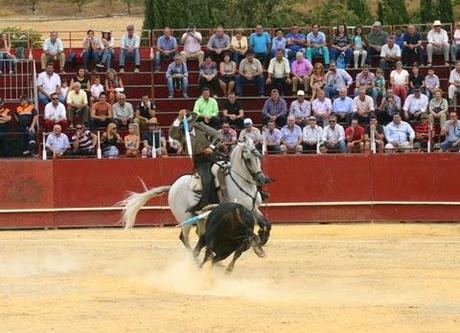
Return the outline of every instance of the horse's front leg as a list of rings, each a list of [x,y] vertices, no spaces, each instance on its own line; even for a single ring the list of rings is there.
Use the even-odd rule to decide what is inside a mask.
[[[181,231],[179,237],[179,238],[187,249],[190,251],[192,251],[190,243],[190,239],[189,236],[192,226],[190,225],[184,225],[181,227]]]
[[[256,222],[259,227],[258,234],[260,241],[260,245],[265,245],[268,241],[270,235],[271,227],[271,222],[267,219],[261,214],[257,214],[256,217]]]

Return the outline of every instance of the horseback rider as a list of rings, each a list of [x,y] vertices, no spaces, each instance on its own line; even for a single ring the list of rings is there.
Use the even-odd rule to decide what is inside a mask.
[[[191,212],[199,210],[209,204],[219,204],[219,199],[212,174],[210,169],[216,160],[215,150],[217,145],[222,141],[222,134],[216,130],[202,122],[197,121],[198,117],[197,113],[193,112],[187,116],[187,110],[183,109],[179,111],[178,117],[173,123],[169,131],[169,136],[174,139],[179,141],[183,147],[183,151],[187,151],[186,142],[186,136],[183,121],[185,116],[188,119],[190,139],[192,148],[192,155],[195,171],[200,175],[202,186],[202,194],[198,203],[189,209]]]

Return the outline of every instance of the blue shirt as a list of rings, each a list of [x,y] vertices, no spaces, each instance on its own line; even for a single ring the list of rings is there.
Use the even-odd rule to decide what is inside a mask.
[[[168,65],[168,66],[166,74],[166,78],[170,78],[171,77],[175,74],[181,74],[185,76],[188,76],[188,72],[186,64],[182,62],[182,63],[178,65],[174,62],[173,62]]]
[[[276,54],[276,53],[278,49],[282,49],[285,50],[287,46],[287,42],[286,38],[283,37],[281,38],[276,37],[272,39],[272,54]]]
[[[305,35],[301,33],[294,34],[292,33],[288,33],[286,37],[287,37],[288,41],[289,39],[298,40],[305,40]],[[296,44],[289,45],[287,46],[288,48],[289,49],[296,52],[300,51],[304,46],[300,45],[295,43]]]
[[[312,46],[315,44],[325,44],[326,42],[326,37],[324,33],[322,32],[320,30],[316,36],[313,32],[308,33],[307,38],[306,38],[308,42],[310,42],[311,47]]]
[[[287,112],[287,105],[286,101],[282,98],[279,98],[277,102],[274,102],[272,98],[270,98],[265,101],[264,106],[262,112],[264,114],[267,116],[281,116],[286,114]]]
[[[168,37],[170,38],[166,38],[166,36],[160,36],[157,41],[157,45],[160,50],[165,50],[169,51],[174,50],[177,46],[177,41],[175,37],[171,36]]]
[[[450,141],[451,142],[456,141],[460,139],[460,122],[458,121],[457,120],[456,124],[452,124],[452,121],[449,120],[445,122],[444,127],[449,129],[446,135],[446,141]]]
[[[336,98],[333,103],[332,108],[332,112],[335,113],[352,113],[353,111],[353,106],[352,108],[353,101],[351,97],[346,96],[343,100],[341,97]]]
[[[409,138],[413,140],[415,137],[415,133],[411,126],[405,121],[401,121],[401,122],[398,126],[393,122],[389,123],[385,128],[385,136],[387,143],[391,143],[395,142],[399,144],[407,142]]]
[[[267,32],[263,32],[262,34],[253,33],[251,34],[249,43],[254,53],[268,53],[268,48],[270,44],[271,40],[270,36]]]
[[[302,137],[302,130],[299,125],[294,125],[294,128],[292,132],[288,127],[288,125],[285,125],[281,130],[281,139],[289,145],[293,145],[297,143],[300,137],[301,139]]]

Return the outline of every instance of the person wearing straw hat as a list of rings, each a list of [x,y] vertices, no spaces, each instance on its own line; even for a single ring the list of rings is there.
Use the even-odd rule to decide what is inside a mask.
[[[446,30],[442,29],[440,20],[435,20],[433,24],[432,29],[428,32],[427,37],[428,42],[427,47],[427,65],[430,66],[432,65],[432,59],[433,53],[442,53],[445,61],[445,65],[448,66],[449,64],[449,52],[450,48],[449,39]]]

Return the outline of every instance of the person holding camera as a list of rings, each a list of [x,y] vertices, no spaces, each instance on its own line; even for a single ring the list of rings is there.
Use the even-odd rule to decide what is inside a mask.
[[[204,53],[201,49],[202,36],[200,32],[196,31],[196,27],[194,25],[190,25],[182,36],[181,41],[184,45],[183,49],[180,53],[184,63],[188,60],[198,60],[199,66],[203,62],[204,58]]]

